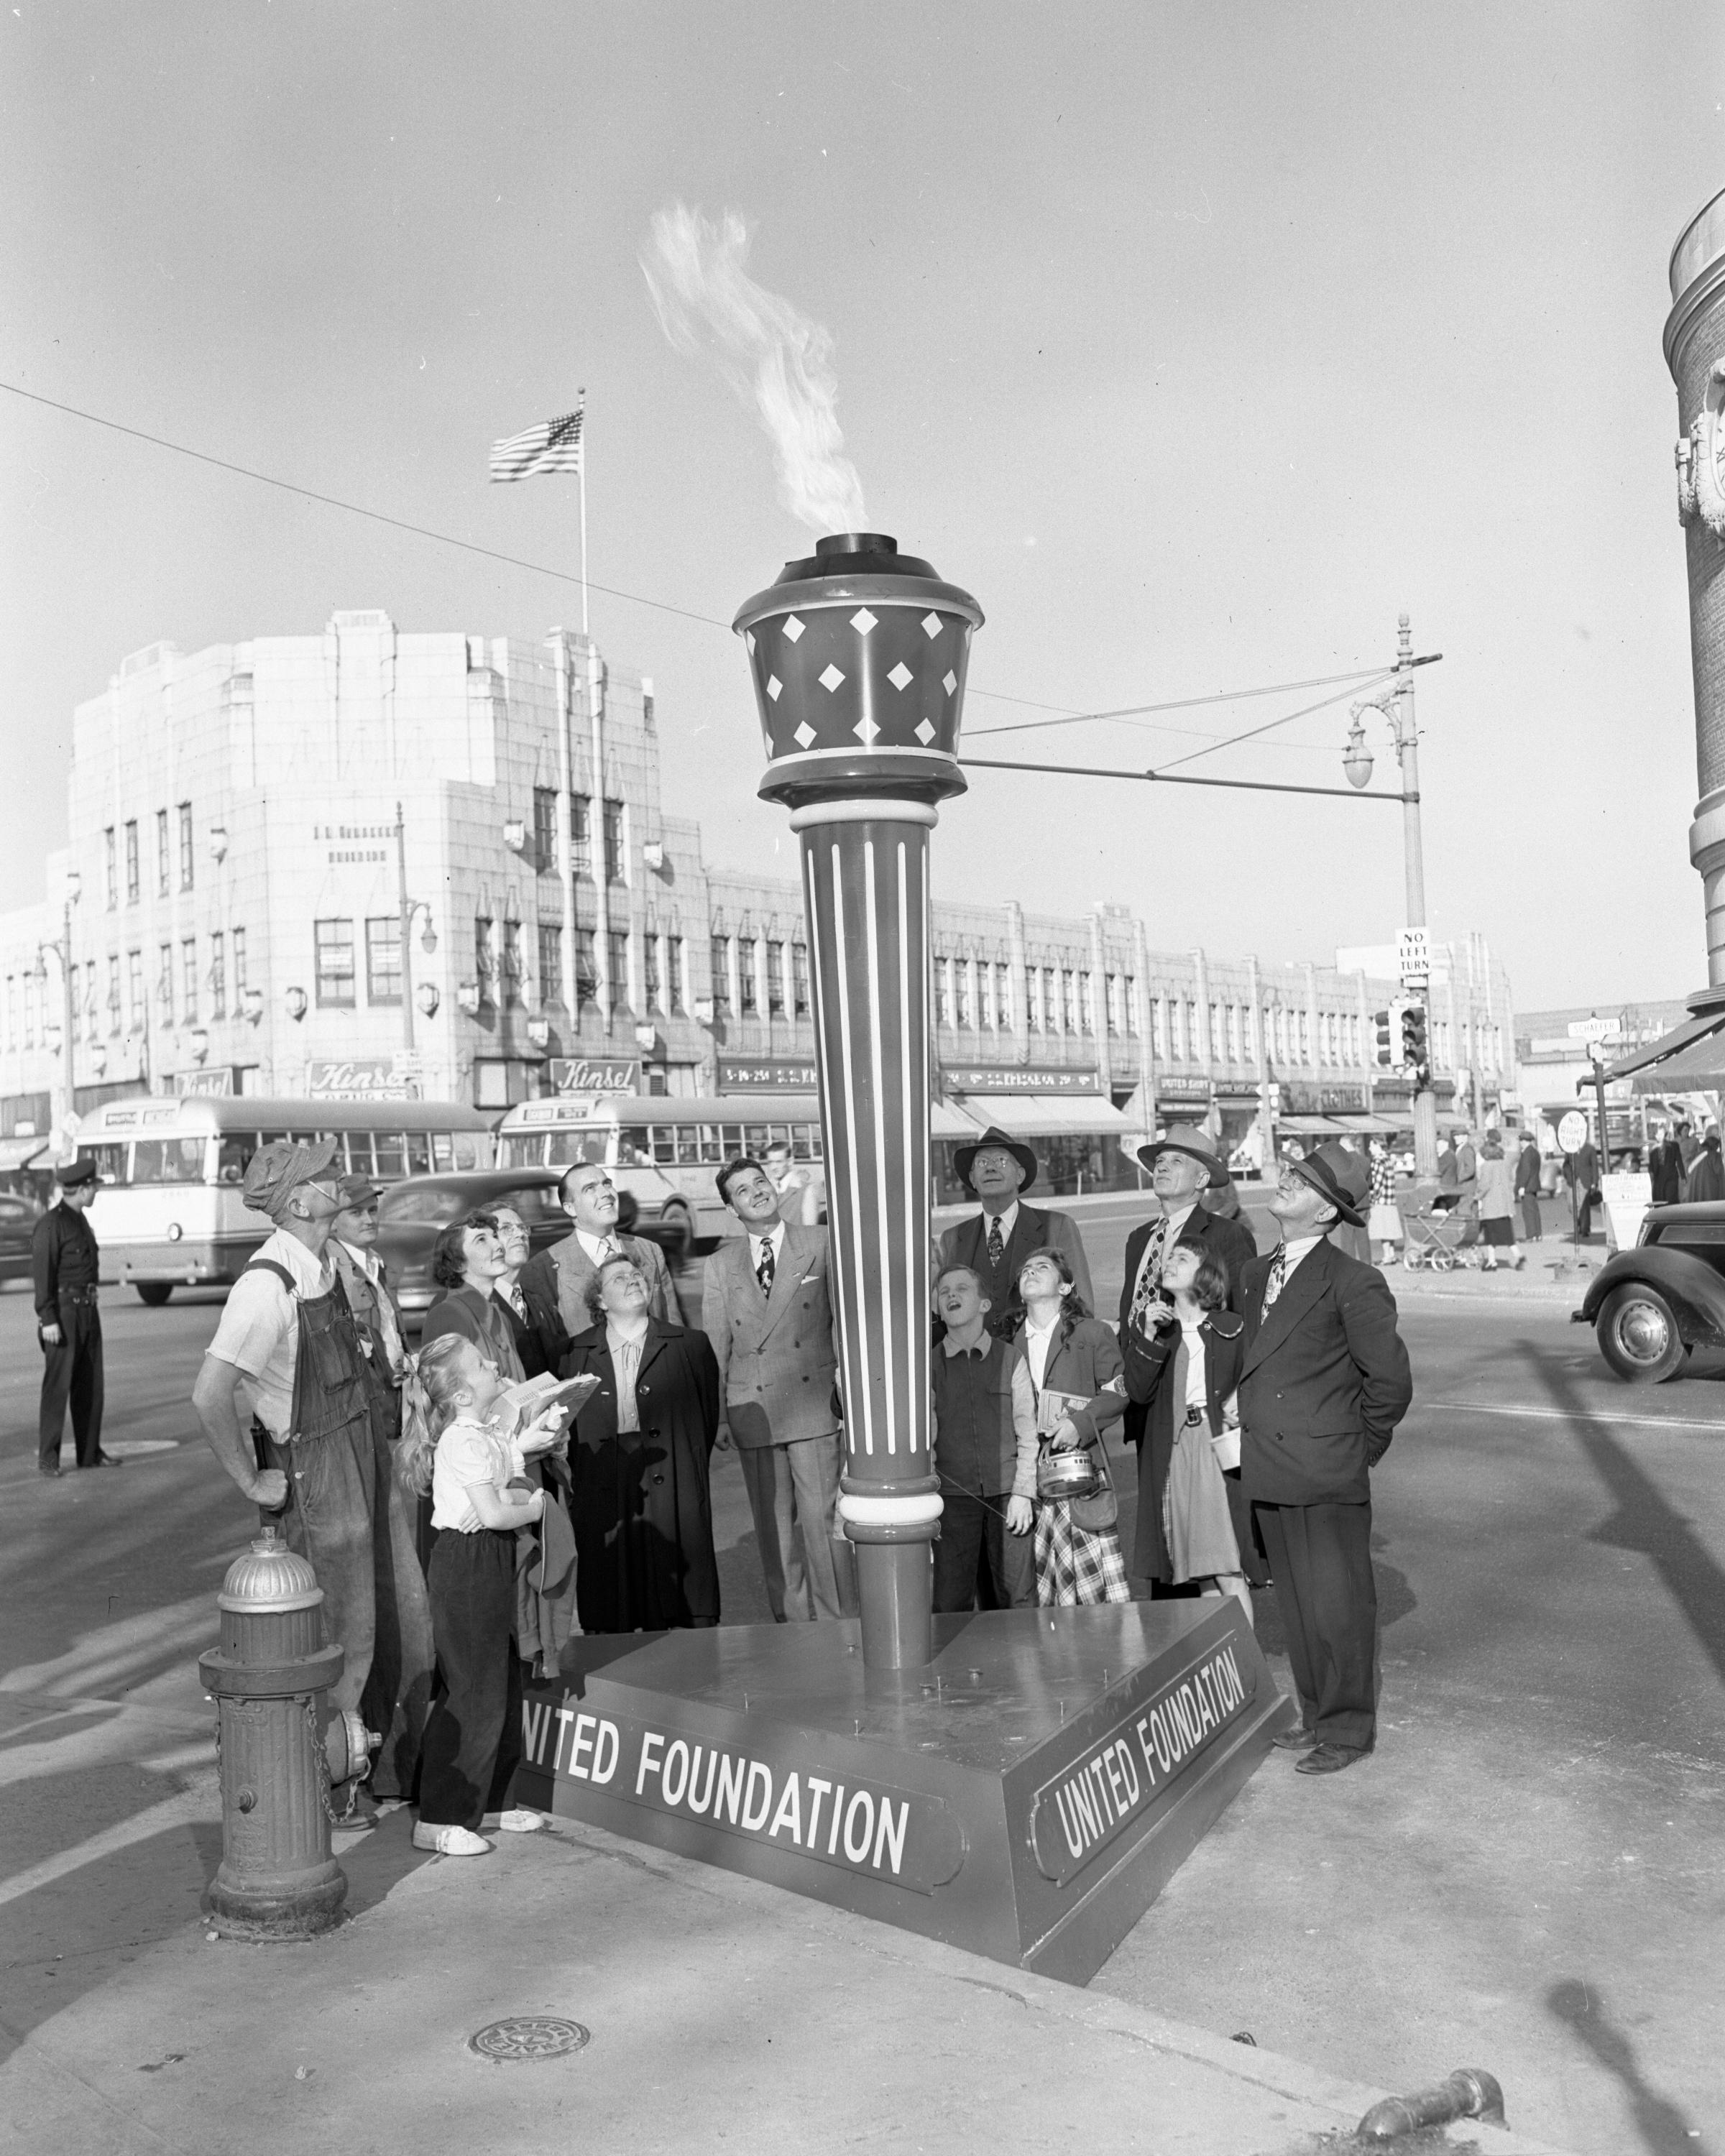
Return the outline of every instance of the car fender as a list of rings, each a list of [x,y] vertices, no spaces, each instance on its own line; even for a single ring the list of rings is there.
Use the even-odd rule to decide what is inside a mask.
[[[1621,1253],[1609,1260],[1589,1289],[1580,1314],[1584,1322],[1594,1323],[1607,1296],[1620,1286],[1640,1283],[1657,1290],[1672,1306],[1685,1346],[1725,1346],[1725,1281],[1703,1260],[1686,1252],[1665,1250],[1655,1244]]]

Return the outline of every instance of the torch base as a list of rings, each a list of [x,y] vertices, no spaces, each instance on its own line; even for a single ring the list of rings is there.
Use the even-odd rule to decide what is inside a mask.
[[[520,1799],[1017,1965],[1081,1984],[1109,1957],[1293,1718],[1232,1598],[935,1617],[933,1661],[918,1671],[867,1669],[857,1621],[574,1640],[557,1682],[528,1686]]]

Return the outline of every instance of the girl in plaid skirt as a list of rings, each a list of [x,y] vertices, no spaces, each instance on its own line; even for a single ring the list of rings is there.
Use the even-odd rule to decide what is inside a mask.
[[[1122,1358],[1113,1331],[1088,1313],[1076,1289],[1070,1263],[1059,1250],[1043,1249],[1028,1256],[1019,1271],[1019,1286],[1024,1306],[1015,1342],[1031,1376],[1037,1398],[1039,1429],[1047,1450],[1063,1450],[1085,1445],[1103,1448],[1106,1430],[1122,1419],[1126,1407]],[[1116,1526],[1086,1526],[1074,1517],[1074,1501],[1038,1501],[1034,1546],[1039,1604],[1070,1606],[1132,1599]],[[1096,1499],[1076,1501],[1086,1509],[1096,1507]],[[1112,1511],[1111,1488],[1105,1510]]]

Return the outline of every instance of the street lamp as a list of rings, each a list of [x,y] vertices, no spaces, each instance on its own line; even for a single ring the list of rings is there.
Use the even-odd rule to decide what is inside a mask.
[[[415,1045],[413,1012],[415,1001],[412,980],[410,944],[414,918],[422,911],[426,916],[421,940],[423,951],[429,956],[435,953],[438,940],[432,923],[430,902],[410,898],[407,889],[404,824],[402,804],[397,803],[396,839],[397,843],[400,958],[403,1047],[411,1052]],[[434,1014],[438,1004],[434,1000],[428,1009],[422,1004],[428,1017]]]
[[[1413,677],[1414,667],[1430,661],[1413,655],[1409,619],[1405,613],[1399,617],[1398,657],[1393,678],[1378,690],[1352,704],[1348,741],[1343,759],[1344,773],[1352,786],[1363,789],[1371,777],[1373,759],[1366,744],[1363,714],[1376,710],[1388,720],[1395,745],[1401,775],[1404,837],[1405,926],[1423,929],[1426,922]],[[1435,1175],[1437,1151],[1435,1094],[1415,1081],[1414,1106],[1416,1174],[1423,1178]]]

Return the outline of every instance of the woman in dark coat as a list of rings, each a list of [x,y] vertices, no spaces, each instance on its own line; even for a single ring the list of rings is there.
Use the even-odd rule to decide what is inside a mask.
[[[606,1259],[592,1282],[588,1300],[595,1324],[572,1339],[561,1373],[565,1378],[590,1371],[599,1378],[599,1390],[578,1412],[570,1450],[579,1620],[584,1633],[612,1633],[717,1624],[720,1614],[719,1583],[712,1530],[708,1461],[721,1419],[717,1365],[706,1335],[656,1321],[648,1311],[648,1284],[631,1257]]]
[[[1238,1385],[1244,1351],[1244,1321],[1226,1307],[1230,1286],[1225,1266],[1208,1245],[1183,1237],[1169,1255],[1164,1274],[1168,1290],[1151,1306],[1153,1328],[1147,1334],[1135,1327],[1128,1332],[1125,1373],[1128,1397],[1148,1406],[1140,1455],[1133,1575],[1168,1586],[1185,1580],[1168,1543],[1168,1498],[1178,1424],[1183,1438],[1187,1435],[1188,1403],[1176,1398],[1176,1371],[1189,1367],[1180,1352],[1184,1335],[1173,1292],[1177,1284],[1186,1291],[1181,1300],[1205,1312],[1197,1331],[1204,1348],[1204,1427],[1191,1433],[1227,1444],[1226,1407]],[[1219,1459],[1241,1572],[1250,1586],[1267,1586],[1271,1576],[1256,1541],[1250,1503],[1243,1495],[1236,1448],[1230,1467]],[[1189,1254],[1176,1266],[1176,1253]]]
[[[496,1225],[489,1213],[477,1212],[439,1234],[432,1254],[433,1279],[445,1292],[425,1313],[421,1346],[445,1333],[456,1333],[473,1342],[509,1384],[519,1383],[525,1374],[506,1307],[494,1291],[508,1268],[508,1260]]]

